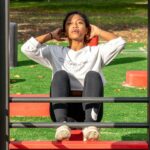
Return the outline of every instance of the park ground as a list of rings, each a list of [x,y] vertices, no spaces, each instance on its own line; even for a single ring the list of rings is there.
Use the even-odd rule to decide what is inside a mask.
[[[49,2],[43,0],[39,1],[35,1],[27,0],[28,1],[20,0],[10,0],[10,21],[18,23],[18,32],[19,32],[18,36],[20,40],[25,40],[31,36],[39,35],[52,30],[58,27],[61,27],[63,18],[67,12],[77,10],[87,14],[92,24],[94,24],[104,29],[115,32],[117,34],[123,37],[130,42],[146,42],[147,38],[147,0],[120,0],[122,1],[116,0],[107,1],[101,0],[81,0],[83,1],[77,0],[52,0]]]
[[[23,42],[32,36],[36,36],[51,31],[57,27],[61,27],[63,18],[66,13],[73,10],[78,10],[87,14],[92,24],[94,24],[102,28],[113,32],[123,37],[128,42],[123,52],[103,70],[107,83],[105,87],[105,97],[141,97],[147,95],[147,88],[133,88],[123,87],[122,84],[125,80],[126,72],[129,70],[147,70],[147,0],[110,0],[112,1],[104,0],[50,0],[50,2],[42,0],[33,1],[29,0],[10,0],[10,21],[18,23],[18,66],[10,69],[10,93],[17,94],[33,93],[34,94],[41,93],[45,94],[49,93],[51,71],[39,65],[25,57],[20,51],[20,48]],[[146,114],[147,110],[146,104],[128,104],[125,103],[121,104],[104,104],[104,113],[103,122],[146,122],[147,116]],[[101,135],[100,140],[146,140],[147,136],[146,133],[146,129],[101,129],[100,132]],[[54,129],[11,129],[11,140],[53,140],[55,131]],[[10,120],[15,121],[50,122],[50,118],[30,117],[31,118],[18,117],[14,117]],[[66,46],[66,42],[51,41],[49,44],[54,44]]]

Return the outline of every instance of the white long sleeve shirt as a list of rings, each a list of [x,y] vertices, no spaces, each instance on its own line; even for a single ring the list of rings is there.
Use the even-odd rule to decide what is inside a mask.
[[[125,42],[121,37],[112,40],[104,44],[100,44],[96,46],[87,46],[77,51],[75,51],[67,47],[52,45],[40,44],[36,39],[32,37],[23,45],[21,49],[24,54],[31,59],[42,65],[51,69],[52,69],[53,75],[52,73],[52,78],[56,71],[63,70],[65,70],[69,75],[71,87],[71,90],[83,90],[85,75],[86,75],[88,71],[95,71],[101,74],[104,82],[104,79],[102,73],[102,67],[106,65],[112,61],[120,51],[124,48]]]

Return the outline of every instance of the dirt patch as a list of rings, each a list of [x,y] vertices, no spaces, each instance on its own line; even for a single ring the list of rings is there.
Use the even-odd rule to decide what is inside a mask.
[[[10,12],[10,21],[15,22],[17,23],[18,27],[18,37],[19,41],[24,41],[28,39],[28,38],[32,36],[37,36],[46,33],[55,28],[60,26],[61,23],[62,25],[62,19],[60,18],[55,19],[55,22],[53,22],[53,19],[57,17],[53,16],[49,16],[45,10],[42,14],[36,10],[35,11],[31,10],[29,11],[23,10],[11,9]],[[119,36],[121,36],[128,42],[141,42],[146,44],[147,42],[147,27],[136,27],[126,26],[122,28],[121,27],[120,25],[115,25],[115,28],[111,26],[107,28],[109,29],[112,29],[112,33],[113,32]],[[106,27],[103,28],[105,28],[107,29]]]
[[[144,28],[130,29],[128,29],[120,31],[115,31],[113,32],[120,36],[124,37],[126,40],[126,41],[131,42],[136,42],[134,43],[141,42],[146,44],[147,42],[147,35],[148,31],[146,27]]]
[[[130,29],[115,31],[117,30],[113,31],[111,32],[113,32],[118,36],[120,36],[124,38],[127,42],[133,42],[135,43],[140,42],[145,44],[146,46],[147,42],[147,28],[139,28],[135,30]],[[45,26],[45,27],[41,29],[37,27],[33,26],[29,28],[27,27],[24,29],[19,29],[18,36],[19,40],[23,41],[28,39],[28,38],[32,36],[36,36],[41,35],[48,32],[49,31],[48,27]]]

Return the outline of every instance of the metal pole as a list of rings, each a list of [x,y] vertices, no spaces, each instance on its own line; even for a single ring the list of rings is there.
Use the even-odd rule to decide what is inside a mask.
[[[57,97],[53,98],[43,97],[12,97],[8,100],[10,100],[10,102],[37,102],[35,103],[40,102],[55,102],[68,103],[73,102],[71,103],[87,102],[103,102],[108,103],[112,102],[121,103],[148,103],[147,97],[117,97],[113,98],[105,97]]]
[[[147,7],[148,11],[148,42],[147,40],[148,46],[147,44],[148,50],[148,54],[147,52],[148,56],[147,57],[148,61],[148,65],[147,70],[148,68],[147,72],[148,71],[147,77],[148,75],[148,85],[147,83],[148,87],[147,90],[148,102],[149,100],[147,112],[148,120],[149,127],[148,128],[148,149],[150,150],[150,0],[148,0],[148,9]]]
[[[10,128],[53,128],[61,126],[63,124],[70,126],[68,127],[76,128],[80,128],[90,126],[96,126],[100,128],[148,128],[148,123],[140,123],[136,122],[130,123],[132,122],[128,123],[126,122],[114,123],[106,123],[102,122],[104,123],[94,122],[74,122],[70,123],[70,122],[65,123],[61,123],[57,122],[55,123],[51,122],[53,123],[42,122],[38,123],[39,122],[11,122],[10,124]]]
[[[9,148],[9,128],[8,105],[8,26],[9,21],[8,18],[8,0],[0,0],[0,149],[3,150],[8,150]]]
[[[148,149],[150,150],[150,77],[149,79],[150,73],[150,7],[149,9],[150,5],[150,0],[148,0],[148,9],[147,7],[148,11],[148,42],[147,40],[148,46],[147,44],[148,50],[148,54],[147,52],[148,56],[147,55],[148,63],[148,68],[147,66],[148,71],[147,69],[148,73],[147,75],[148,77],[148,86],[147,90],[148,100],[149,101],[148,106],[147,117],[148,115],[148,122],[149,126],[148,131]]]

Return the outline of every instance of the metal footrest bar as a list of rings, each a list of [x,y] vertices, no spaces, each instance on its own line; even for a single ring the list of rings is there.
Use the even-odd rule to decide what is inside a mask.
[[[146,97],[118,97],[114,98],[102,97],[59,97],[55,98],[49,97],[51,98],[43,97],[10,97],[9,101],[12,102],[55,102],[68,103],[72,103],[87,102],[85,103],[92,102],[103,102],[108,103],[112,102],[123,103],[127,102],[128,103],[133,103],[131,102],[138,103],[148,103],[148,98]]]
[[[47,123],[41,122],[43,123],[33,122],[11,122],[9,125],[10,128],[53,128],[61,126],[63,124],[67,125],[72,128],[81,128],[89,126],[96,126],[100,128],[147,128],[149,127],[148,123],[135,123],[137,122],[131,123],[104,123],[94,122],[90,122],[82,123],[76,122],[68,123],[70,122],[64,123],[49,123],[45,122]]]
[[[11,148],[8,150],[148,150],[148,143],[145,141],[85,141],[87,142],[79,141],[65,141],[61,142],[53,141],[12,141],[14,142],[10,142],[9,148]]]

